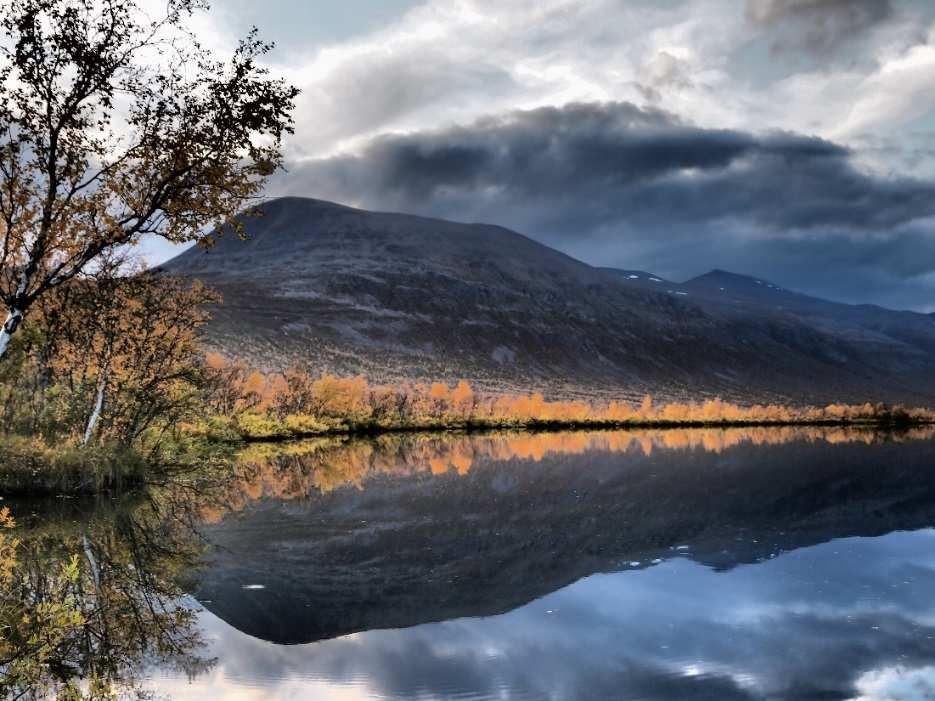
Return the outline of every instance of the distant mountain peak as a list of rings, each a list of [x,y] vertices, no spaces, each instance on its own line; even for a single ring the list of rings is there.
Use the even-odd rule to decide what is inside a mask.
[[[788,300],[792,298],[805,298],[806,296],[782,287],[764,278],[741,274],[719,269],[714,269],[709,272],[686,281],[683,286],[690,291],[711,296],[718,296],[731,295],[741,298],[765,301],[772,300]]]
[[[272,198],[258,205],[262,209],[297,206],[316,207],[324,209],[355,210],[355,208],[351,206],[327,200],[309,197],[287,195],[278,197]]]
[[[750,288],[760,288],[771,289],[779,291],[785,289],[768,280],[748,275],[736,273],[721,269],[713,269],[707,273],[689,280],[684,283],[686,285],[695,285],[704,283],[711,284],[715,283],[720,284],[728,284],[734,286],[742,286]]]
[[[618,279],[624,282],[637,285],[646,286],[653,288],[657,291],[662,291],[666,288],[677,284],[670,281],[655,274],[642,270],[636,270],[607,267],[602,267],[598,270],[604,271],[613,275]]]

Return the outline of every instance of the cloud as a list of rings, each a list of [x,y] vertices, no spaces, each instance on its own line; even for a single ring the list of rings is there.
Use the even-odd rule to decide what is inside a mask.
[[[435,1],[415,6],[374,31],[325,42],[319,37],[302,52],[299,44],[292,40],[288,54],[277,54],[283,65],[275,66],[303,90],[296,113],[297,134],[289,146],[300,157],[322,156],[356,146],[380,132],[423,129],[514,109],[566,103],[570,101],[645,99],[644,92],[653,90],[656,101],[667,102],[670,96],[691,105],[718,80],[718,72],[709,69],[701,55],[717,53],[725,38],[744,30],[742,12],[726,17],[697,10],[697,3],[633,4],[609,0],[518,0],[506,4],[485,0]],[[268,26],[281,29],[295,2],[272,0],[264,10]],[[295,34],[282,30],[267,33],[270,39]],[[228,12],[221,16],[229,27],[237,15]]]
[[[865,29],[889,18],[893,13],[891,0],[748,0],[747,13],[751,20],[759,23],[770,24],[794,18],[805,17],[822,22],[834,22],[853,30]]]
[[[691,68],[688,62],[675,56],[667,51],[660,51],[652,59],[645,63],[642,69],[642,82],[637,82],[637,88],[647,101],[653,103],[659,102],[667,91],[677,91],[692,88],[693,84],[690,75]]]
[[[693,127],[664,112],[624,103],[575,103],[560,108],[549,107],[481,119],[469,125],[416,133],[383,135],[371,141],[360,153],[310,161],[295,167],[281,186],[293,193],[316,193],[369,206],[402,208],[464,219],[491,212],[520,223],[532,208],[538,213],[524,228],[544,228],[546,233],[563,234],[569,225],[578,231],[613,222],[742,220],[772,229],[813,229],[832,226],[853,230],[892,228],[935,213],[935,185],[907,178],[882,178],[861,172],[852,164],[850,150],[824,139],[781,132],[756,135],[744,131]]]
[[[594,100],[651,102],[706,126],[751,129],[762,125],[828,135],[851,113],[854,84],[904,56],[913,46],[924,45],[935,15],[933,4],[898,5],[882,0],[750,0],[747,6],[703,0],[669,0],[657,3],[624,3],[617,0],[517,0],[507,3],[488,0],[427,1],[393,0],[388,9],[367,9],[362,0],[351,3],[359,17],[353,29],[326,9],[313,9],[297,0],[267,0],[260,11],[242,12],[242,0],[217,10],[215,32],[231,37],[241,35],[254,20],[260,23],[265,37],[282,42],[284,50],[274,54],[275,70],[283,72],[304,91],[296,114],[298,133],[289,145],[299,157],[321,156],[357,146],[380,132],[425,129],[510,110]],[[791,48],[806,41],[808,51],[769,52],[777,41]],[[763,87],[792,76],[802,78],[773,91]],[[821,60],[801,60],[804,53]],[[315,30],[301,29],[315,21]]]
[[[932,114],[935,109],[935,44],[935,31],[928,36],[929,43],[913,46],[904,53],[888,62],[873,73],[865,77],[854,90],[853,105],[848,116],[835,131],[842,134],[856,133],[874,134],[881,126],[888,125],[899,127],[918,118]]]
[[[693,126],[664,111],[618,103],[581,103],[512,112],[445,129],[378,136],[356,153],[298,163],[274,187],[275,193],[322,197],[373,209],[388,209],[468,221],[482,221],[509,226],[591,262],[655,268],[657,272],[683,277],[703,271],[695,266],[724,267],[735,260],[742,271],[775,276],[785,286],[802,279],[801,271],[820,259],[836,264],[828,273],[841,275],[836,285],[812,283],[811,289],[854,300],[872,275],[875,289],[935,272],[935,242],[931,217],[935,215],[935,184],[917,179],[874,175],[856,167],[852,150],[828,140],[786,132],[755,133]],[[847,271],[860,270],[865,277],[850,287]],[[904,305],[916,306],[915,291],[901,299]],[[699,255],[684,256],[696,246]]]
[[[259,11],[241,12],[245,0],[232,0],[231,6],[197,18],[199,32],[211,46],[227,47],[256,20],[266,38],[283,40],[270,68],[301,87],[294,137],[286,145],[292,173],[272,183],[270,192],[315,195],[361,205],[505,224],[592,262],[650,267],[665,275],[685,276],[738,261],[743,270],[845,299],[917,306],[935,297],[931,270],[905,277],[896,265],[875,263],[886,241],[897,255],[928,262],[935,247],[929,230],[915,219],[928,214],[928,183],[884,172],[935,178],[929,133],[935,126],[935,3],[880,0],[747,0],[746,4],[685,0],[630,4],[615,0],[425,0],[396,0],[378,12],[355,0],[356,23],[296,0],[267,0]],[[807,277],[809,261],[836,265]],[[301,26],[318,18],[320,27],[307,33]],[[693,251],[680,262],[670,252]],[[856,269],[845,265],[848,257],[861,261]],[[786,252],[798,240],[801,255]]]
[[[669,0],[657,3],[624,3],[617,0],[517,0],[507,3],[490,0],[425,1],[395,0],[385,9],[367,9],[362,0],[351,3],[359,19],[352,33],[326,9],[313,10],[298,0],[268,0],[258,12],[240,12],[240,0],[212,15],[216,25],[210,32],[229,38],[240,35],[256,20],[267,38],[280,41],[286,49],[273,55],[273,70],[284,74],[303,90],[296,113],[297,133],[288,146],[294,158],[320,157],[359,147],[380,133],[414,131],[467,122],[487,114],[588,101],[629,101],[654,105],[708,127],[750,130],[764,127],[800,131],[837,139],[850,139],[855,133],[839,133],[844,122],[863,129],[862,113],[873,115],[873,128],[884,128],[900,116],[880,105],[855,110],[855,95],[871,103],[877,84],[886,88],[886,101],[917,108],[925,103],[924,67],[911,49],[926,45],[935,14],[933,3],[892,5],[887,1],[751,0],[747,6],[703,0]],[[834,48],[834,60],[814,51],[770,52],[776,41],[797,43],[814,34],[813,47]],[[904,71],[918,65],[912,85],[902,90]],[[303,32],[302,25],[317,20],[315,31]]]
[[[854,40],[892,18],[894,9],[890,0],[747,0],[747,17],[755,24],[770,27],[781,27],[786,31],[774,40],[773,48],[779,50],[801,48],[818,53],[829,53],[842,43]]]

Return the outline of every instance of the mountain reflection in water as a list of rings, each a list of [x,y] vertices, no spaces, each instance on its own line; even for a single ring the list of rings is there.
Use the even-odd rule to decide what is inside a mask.
[[[931,468],[930,440],[913,441],[861,431],[734,429],[727,431],[697,430],[672,431],[389,437],[382,441],[341,445],[295,444],[287,455],[241,455],[244,485],[236,484],[228,503],[239,512],[205,528],[215,547],[194,591],[207,608],[249,635],[278,643],[304,643],[376,628],[397,628],[458,617],[498,615],[596,572],[646,566],[690,545],[693,559],[717,569],[763,560],[789,549],[851,535],[879,535],[894,530],[935,525],[935,473]]]
[[[935,698],[935,437],[927,429],[901,433],[799,427],[596,432],[390,435],[371,440],[326,439],[275,446],[251,445],[211,478],[161,486],[128,505],[78,513],[72,504],[24,521],[31,572],[42,572],[50,552],[107,553],[106,581],[132,601],[156,603],[178,621],[175,648],[165,649],[157,635],[174,631],[167,616],[132,623],[117,604],[97,617],[139,645],[110,673],[174,698],[539,698],[558,699],[677,698]],[[78,596],[90,612],[96,599],[93,571],[86,567]],[[90,646],[68,666],[76,675],[105,650]],[[188,612],[201,607],[194,629]]]

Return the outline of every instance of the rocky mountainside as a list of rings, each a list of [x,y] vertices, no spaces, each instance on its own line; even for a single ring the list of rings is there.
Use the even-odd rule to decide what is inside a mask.
[[[485,388],[542,389],[565,395],[600,392],[635,397],[648,390],[662,397],[711,396],[749,400],[901,400],[919,402],[935,399],[935,323],[930,315],[832,303],[785,290],[767,281],[716,271],[680,284],[646,272],[592,267],[510,230],[486,224],[464,224],[400,214],[369,212],[313,199],[281,198],[265,204],[262,218],[244,218],[247,240],[225,234],[212,249],[190,249],[163,266],[169,273],[203,280],[225,296],[206,332],[209,344],[224,354],[244,357],[266,370],[297,364],[338,373],[364,373],[373,380],[466,378]]]

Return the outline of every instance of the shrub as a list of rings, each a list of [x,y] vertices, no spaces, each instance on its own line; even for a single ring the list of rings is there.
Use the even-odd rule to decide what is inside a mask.
[[[286,429],[291,433],[298,436],[325,433],[332,427],[329,424],[314,417],[306,414],[290,414],[285,417],[284,421]]]
[[[71,444],[51,446],[38,437],[14,437],[4,437],[0,443],[0,490],[9,493],[93,493],[141,484],[147,469],[147,462],[134,450],[114,444],[93,445],[82,448]]]
[[[265,414],[252,412],[246,412],[236,417],[235,426],[240,436],[246,439],[265,439],[280,438],[289,436],[289,431],[285,424]]]

